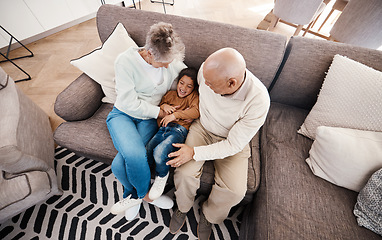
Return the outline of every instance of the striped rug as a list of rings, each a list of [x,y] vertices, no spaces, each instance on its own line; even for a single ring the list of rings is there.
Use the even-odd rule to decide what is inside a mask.
[[[197,239],[197,225],[199,218],[199,205],[204,199],[203,195],[197,197],[193,208],[187,215],[187,222],[176,235],[170,234],[168,230],[170,219],[174,209],[163,210],[145,202],[141,206],[139,216],[131,221],[126,221],[123,215],[114,215],[109,212],[110,207],[122,197],[123,189],[112,173],[109,165],[76,155],[65,148],[57,147],[55,158],[55,165],[58,178],[64,192],[62,196],[54,196],[43,203],[30,208],[0,225],[0,239],[57,239],[61,240],[74,239],[86,240],[91,239],[99,240],[139,239]],[[238,239],[242,211],[242,207],[234,207],[228,218],[221,224],[213,226],[213,235],[210,239]],[[165,190],[165,194],[174,198],[174,189],[169,185]]]

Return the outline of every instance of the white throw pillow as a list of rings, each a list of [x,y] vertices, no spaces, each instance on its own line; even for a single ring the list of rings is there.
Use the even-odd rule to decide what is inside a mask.
[[[373,69],[365,65],[345,57],[339,55],[335,55],[321,89],[316,103],[308,115],[298,132],[314,140],[316,130],[318,126],[327,126],[348,128],[372,131],[382,131],[382,72]]]
[[[336,185],[358,192],[363,188],[372,174],[377,170],[382,167],[382,132],[376,132],[342,128],[319,126],[317,130],[316,138],[310,150],[310,156],[305,160],[315,175],[324,179]]]
[[[122,23],[118,23],[112,33],[108,38],[103,44],[102,46],[83,56],[77,59],[72,60],[70,63],[74,66],[78,68],[90,77],[95,81],[100,84],[105,95],[105,96],[101,101],[109,103],[114,103],[116,98],[115,85],[115,76],[114,63],[118,55],[126,50],[131,47],[137,47],[136,43],[131,39],[128,33],[124,27]]]

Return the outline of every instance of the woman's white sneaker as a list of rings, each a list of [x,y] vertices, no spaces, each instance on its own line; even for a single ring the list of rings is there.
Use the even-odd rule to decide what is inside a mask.
[[[165,195],[161,195],[159,198],[151,202],[148,202],[148,203],[156,206],[162,209],[170,209],[172,208],[174,204],[173,200],[169,197]]]
[[[165,186],[166,185],[169,174],[168,172],[167,175],[163,177],[156,176],[153,184],[149,192],[149,197],[151,200],[155,200],[159,198],[163,193]]]
[[[125,211],[125,219],[129,221],[135,219],[137,216],[139,212],[141,205],[142,204],[137,204],[139,205],[136,205],[130,208]]]
[[[142,201],[142,199],[131,199],[131,195],[127,196],[129,197],[123,199],[112,206],[110,210],[111,213],[116,215],[117,214],[124,212],[128,209],[141,203]]]

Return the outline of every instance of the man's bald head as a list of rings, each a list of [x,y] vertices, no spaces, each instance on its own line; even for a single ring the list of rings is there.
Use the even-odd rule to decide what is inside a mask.
[[[203,74],[206,80],[206,84],[216,93],[224,95],[225,94],[232,94],[240,87],[244,80],[245,75],[246,65],[245,61],[242,55],[236,50],[232,48],[223,48],[211,54],[206,60],[203,67]]]

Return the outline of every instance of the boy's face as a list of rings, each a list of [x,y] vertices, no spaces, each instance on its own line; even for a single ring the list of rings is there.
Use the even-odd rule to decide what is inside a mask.
[[[177,88],[177,93],[180,98],[183,98],[189,95],[194,89],[194,85],[193,80],[189,77],[185,75],[178,81]]]

